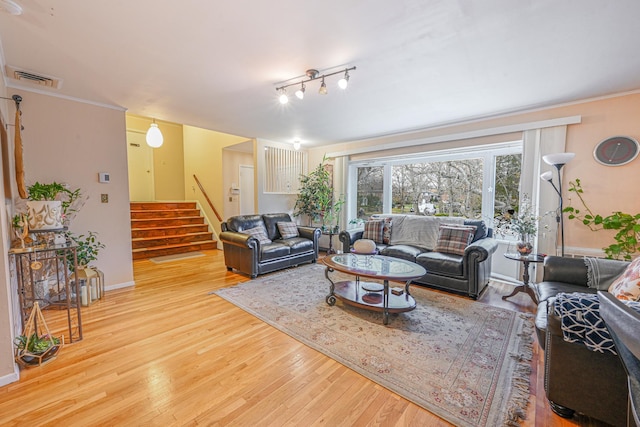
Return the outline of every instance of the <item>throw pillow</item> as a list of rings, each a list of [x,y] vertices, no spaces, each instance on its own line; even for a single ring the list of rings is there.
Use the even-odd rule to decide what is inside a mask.
[[[620,300],[635,301],[640,301],[640,257],[634,260],[628,266],[622,275],[617,278],[611,285],[608,291]]]
[[[382,219],[380,220],[369,220],[365,222],[362,238],[372,240],[376,243],[383,243],[384,237],[384,220]]]
[[[297,225],[293,222],[277,222],[277,226],[279,231],[282,238],[285,239],[291,238],[299,236]]]
[[[464,225],[473,226],[477,228],[471,243],[472,243],[481,239],[487,237],[488,231],[486,224],[483,220],[474,220],[468,219],[464,221]]]
[[[248,229],[241,231],[241,233],[250,235],[255,238],[261,243],[259,244],[268,244],[273,242],[268,238],[266,231],[263,226],[259,226],[249,229]]]
[[[438,252],[459,255],[463,255],[466,248],[472,240],[476,230],[475,226],[452,225],[442,224],[439,228],[439,236],[436,245],[435,251]]]
[[[391,239],[391,236],[392,218],[388,217],[384,219],[383,232],[383,243],[388,245]]]

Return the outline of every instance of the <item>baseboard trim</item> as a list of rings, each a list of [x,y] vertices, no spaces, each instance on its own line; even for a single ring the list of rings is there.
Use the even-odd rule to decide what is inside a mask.
[[[18,367],[14,363],[14,372],[3,376],[0,376],[0,387],[4,386],[17,381],[20,379],[19,371]]]
[[[135,287],[135,281],[128,281],[130,282],[126,282],[110,285],[105,286],[105,291],[115,290],[118,289],[129,287]]]

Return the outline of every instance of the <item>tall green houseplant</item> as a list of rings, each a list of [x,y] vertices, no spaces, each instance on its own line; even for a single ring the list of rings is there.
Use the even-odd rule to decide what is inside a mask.
[[[322,224],[323,229],[332,228],[337,221],[339,213],[344,202],[341,198],[334,202],[333,190],[330,173],[326,167],[326,157],[324,157],[321,163],[311,172],[307,175],[301,175],[299,192],[294,209],[294,216],[306,215],[309,219],[309,225],[316,223]]]

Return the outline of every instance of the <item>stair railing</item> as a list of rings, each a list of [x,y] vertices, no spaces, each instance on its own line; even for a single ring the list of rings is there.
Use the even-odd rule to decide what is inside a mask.
[[[199,180],[195,174],[193,176],[200,190],[204,196],[210,207],[213,211],[217,218],[219,222],[223,222],[222,218],[211,201]]]

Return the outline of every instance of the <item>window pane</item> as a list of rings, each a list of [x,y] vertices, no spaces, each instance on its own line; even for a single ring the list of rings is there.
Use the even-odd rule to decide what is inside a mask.
[[[392,170],[393,184],[393,212],[426,215],[461,216],[468,218],[481,218],[482,205],[483,171],[483,159],[465,159],[452,161],[421,163],[394,166]]]
[[[383,213],[383,181],[384,175],[382,166],[375,166],[373,167],[357,167],[357,217],[365,220],[372,214]]]
[[[495,184],[494,211],[494,218],[502,218],[504,214],[510,210],[517,211],[518,209],[520,196],[519,192],[519,188],[521,169],[521,154],[506,155],[496,156]]]

